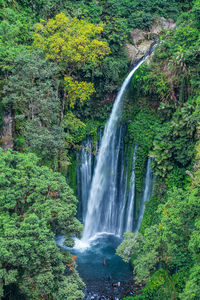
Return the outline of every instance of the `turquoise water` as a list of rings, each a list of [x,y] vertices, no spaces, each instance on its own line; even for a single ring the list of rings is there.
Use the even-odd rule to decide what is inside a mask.
[[[132,271],[130,265],[124,262],[120,257],[115,254],[117,246],[119,245],[122,240],[114,235],[105,235],[101,235],[96,239],[92,241],[89,248],[84,249],[77,249],[73,248],[69,249],[67,246],[63,246],[64,238],[63,236],[56,236],[56,243],[61,246],[63,250],[69,250],[73,255],[77,256],[77,268],[81,277],[85,282],[93,280],[106,280],[111,277],[115,281],[127,281],[132,279]]]
[[[61,235],[55,238],[57,244],[62,247],[63,251],[68,249],[73,255],[77,256],[77,269],[81,277],[86,284],[85,295],[84,299],[88,300],[95,299],[95,300],[104,299],[108,300],[111,299],[122,299],[124,295],[129,295],[128,291],[133,283],[133,277],[132,270],[129,264],[125,263],[120,257],[115,254],[117,246],[121,243],[121,239],[113,235],[104,234],[99,236],[94,240],[90,242],[90,247],[82,249],[69,248],[63,245],[64,241],[64,237]],[[114,286],[120,281],[120,287]]]

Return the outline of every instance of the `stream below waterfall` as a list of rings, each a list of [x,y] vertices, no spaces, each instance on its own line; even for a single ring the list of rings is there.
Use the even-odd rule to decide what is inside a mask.
[[[73,255],[77,256],[77,269],[81,277],[86,284],[85,295],[85,299],[121,299],[123,296],[128,295],[130,290],[133,285],[132,276],[133,278],[131,266],[123,261],[120,257],[115,254],[116,249],[122,240],[122,239],[113,235],[107,234],[102,234],[95,239],[90,242],[90,247],[84,249],[75,249],[77,248],[70,249],[64,245],[64,236],[61,235],[56,237],[56,242],[63,250],[69,250]],[[114,286],[120,281],[120,286]]]

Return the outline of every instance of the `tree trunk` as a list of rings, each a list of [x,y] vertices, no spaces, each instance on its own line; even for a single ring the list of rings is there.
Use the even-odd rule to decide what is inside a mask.
[[[168,269],[167,265],[166,264],[166,269],[170,283],[172,290],[172,299],[175,300],[176,300],[176,296],[175,289],[171,276]]]
[[[61,104],[61,108],[60,121],[60,127],[62,127],[63,120],[64,116],[65,107],[66,91],[64,91],[64,94],[62,98]],[[58,170],[60,173],[61,169],[61,156],[62,150],[61,147],[58,151]]]
[[[3,124],[1,140],[1,145],[4,151],[6,151],[10,148],[11,149],[13,149],[14,145],[13,140],[13,126],[14,120],[13,122],[13,117],[11,109],[7,112],[8,113],[4,115],[3,120]]]

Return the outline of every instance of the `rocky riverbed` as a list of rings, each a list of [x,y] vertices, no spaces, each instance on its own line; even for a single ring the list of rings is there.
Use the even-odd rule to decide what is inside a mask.
[[[143,285],[135,285],[134,281],[133,280],[127,281],[120,281],[119,284],[111,279],[109,280],[100,280],[96,281],[92,280],[86,282],[87,287],[84,291],[85,296],[84,300],[112,300],[116,300],[123,299],[123,297],[128,296],[133,296],[139,294],[141,290],[142,286]]]

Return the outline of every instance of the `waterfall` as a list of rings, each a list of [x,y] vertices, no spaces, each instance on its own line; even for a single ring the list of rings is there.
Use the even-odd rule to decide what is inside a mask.
[[[126,203],[126,199],[127,185],[128,177],[127,166],[125,165],[128,159],[128,152],[125,157],[124,154],[124,147],[122,147],[121,156],[120,160],[121,160],[120,172],[119,189],[119,197],[120,203],[119,207],[118,224],[118,228],[117,235],[121,236],[123,234],[124,228],[124,220]]]
[[[142,221],[144,213],[145,207],[145,202],[148,202],[150,198],[153,186],[153,174],[151,168],[152,158],[148,158],[147,165],[145,180],[144,189],[140,205],[140,208],[138,221],[135,232],[138,232],[140,228]]]
[[[135,165],[136,157],[137,145],[135,145],[134,154],[133,153],[132,169],[130,182],[129,187],[128,201],[127,208],[127,215],[126,217],[127,221],[126,228],[126,232],[128,231],[132,231],[133,229],[133,219],[134,213],[135,195]]]
[[[118,124],[121,114],[123,102],[124,94],[132,77],[135,72],[151,53],[151,51],[142,59],[141,59],[129,74],[125,80],[117,96],[109,119],[105,127],[97,159],[97,161],[91,185],[84,228],[82,241],[86,241],[98,233],[104,232],[117,234],[118,230],[117,225],[116,216],[119,217],[119,212],[118,210],[120,206],[117,202],[117,188],[116,184],[118,165],[118,160],[122,134],[121,130],[119,128]]]
[[[78,160],[81,162],[77,170],[78,193],[79,202],[81,205],[81,211],[82,221],[85,222],[85,220],[87,209],[87,205],[92,178],[92,171],[93,167],[92,164],[93,160],[92,153],[92,143],[89,137],[85,140],[87,141],[82,141],[81,145],[81,149],[80,151]]]
[[[116,130],[116,134],[113,137],[110,144],[109,162],[105,171],[104,175],[106,178],[106,186],[102,192],[102,201],[98,211],[101,221],[95,222],[92,227],[95,233],[100,231],[112,233],[117,235],[118,231],[123,232],[123,219],[120,220],[119,216],[121,216],[121,203],[124,203],[126,201],[121,201],[121,197],[125,198],[126,188],[125,190],[126,184],[124,178],[126,174],[125,172],[124,159],[124,145],[125,127],[121,126]],[[89,200],[88,202],[88,211],[89,209]],[[86,190],[83,187],[82,190]],[[84,168],[84,173],[86,170]],[[83,185],[85,183],[82,181]]]

